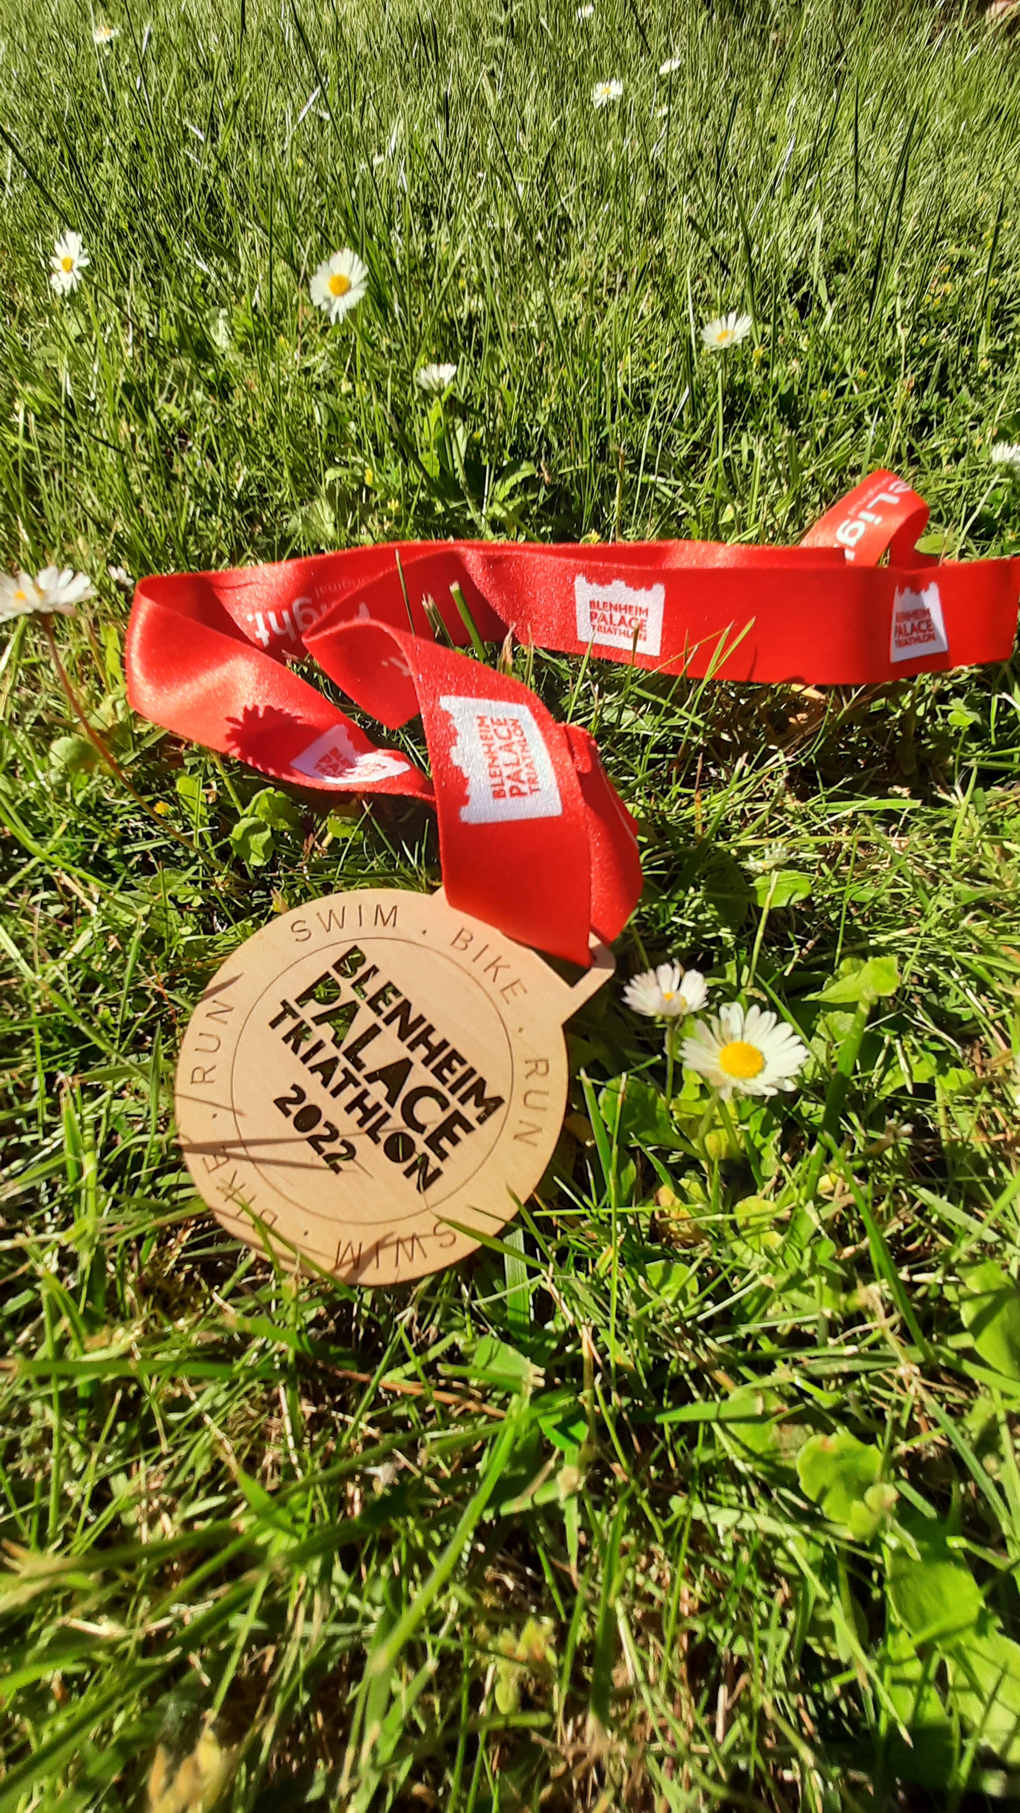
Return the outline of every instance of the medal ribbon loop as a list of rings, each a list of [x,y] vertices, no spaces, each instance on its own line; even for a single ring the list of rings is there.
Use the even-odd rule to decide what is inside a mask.
[[[1016,625],[1020,559],[941,562],[914,547],[929,518],[925,501],[889,471],[873,473],[817,522],[796,548],[672,542],[580,546],[482,542],[412,542],[352,549],[255,568],[144,578],[136,590],[125,655],[131,707],[178,735],[232,755],[291,785],[419,797],[436,805],[448,900],[527,944],[588,965],[590,931],[609,941],[619,933],[641,891],[634,824],[603,771],[594,740],[578,726],[560,726],[522,683],[436,642],[428,608],[435,603],[452,643],[464,645],[469,637],[450,590],[458,586],[482,639],[501,642],[509,630],[525,645],[624,662],[657,672],[740,681],[872,684],[1010,657]],[[432,764],[431,782],[402,751],[377,748],[356,724],[285,663],[309,655],[362,707],[393,728],[421,711]]]

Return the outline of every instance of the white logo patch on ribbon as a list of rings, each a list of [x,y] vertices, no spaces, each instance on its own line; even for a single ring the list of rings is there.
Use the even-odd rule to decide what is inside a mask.
[[[355,788],[390,778],[408,771],[410,764],[394,755],[381,751],[360,752],[356,750],[345,727],[338,725],[327,731],[291,760],[291,768],[297,772],[326,785]]]
[[[636,649],[637,653],[657,657],[661,649],[665,588],[663,584],[656,584],[646,589],[631,587],[622,579],[605,582],[593,582],[578,574],[574,582],[578,639],[583,642],[629,650]]]
[[[948,652],[948,640],[946,635],[939,586],[933,580],[920,591],[897,589],[894,599],[892,619],[890,657],[892,663],[928,655]]]
[[[459,814],[466,825],[562,816],[562,804],[551,758],[532,711],[526,704],[448,695],[438,701],[453,721],[456,737],[449,755],[467,779],[469,799]]]

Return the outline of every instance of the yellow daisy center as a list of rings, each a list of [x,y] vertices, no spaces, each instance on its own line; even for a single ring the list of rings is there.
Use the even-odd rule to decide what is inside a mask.
[[[66,273],[70,273],[74,268],[74,259],[66,254],[61,261],[61,268]]]
[[[352,287],[350,278],[343,273],[333,273],[329,279],[329,289],[331,294],[336,297],[341,297],[347,294]]]
[[[19,588],[14,593],[14,600],[21,602],[28,602],[28,597],[23,588]]]
[[[720,344],[727,344],[734,337],[732,329],[725,328],[719,331],[718,338]]]
[[[743,1040],[736,1040],[728,1043],[721,1048],[718,1054],[719,1065],[726,1075],[739,1080],[746,1080],[756,1077],[764,1067],[764,1056],[757,1047]]]

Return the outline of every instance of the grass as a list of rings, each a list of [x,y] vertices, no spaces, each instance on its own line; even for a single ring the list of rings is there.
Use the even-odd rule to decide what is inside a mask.
[[[1020,1791],[1020,1547],[1017,1094],[1020,854],[1020,687],[1012,667],[826,695],[698,685],[536,655],[531,679],[552,709],[589,724],[641,828],[647,892],[617,954],[622,973],[673,955],[708,972],[717,995],[777,1002],[813,1047],[803,1091],[696,1136],[703,1102],[689,1082],[669,1113],[660,1036],[608,991],[572,1027],[573,1097],[556,1176],[493,1248],[458,1270],[391,1294],[290,1280],[229,1238],[197,1203],[172,1135],[171,1084],[177,1040],[206,978],[270,914],[342,885],[439,883],[433,824],[405,806],[277,814],[259,849],[237,831],[262,780],[131,717],[123,693],[124,592],[106,574],[237,564],[367,540],[455,534],[793,539],[869,466],[892,465],[932,502],[932,545],[962,556],[1018,551],[1020,495],[987,460],[994,439],[1020,439],[1017,40],[948,5],[668,6],[601,0],[586,23],[566,1],[282,4],[110,6],[120,37],[104,52],[70,0],[7,0],[0,23],[0,546],[7,564],[70,563],[94,575],[100,598],[57,632],[77,690],[148,810],[89,759],[35,624],[16,626],[0,652],[5,957],[0,1502],[4,1546],[1,1809],[443,1809],[443,1813],[931,1806]],[[370,264],[371,296],[334,331],[307,301],[310,270],[343,243]],[[82,232],[92,263],[73,300],[48,290],[48,251],[65,225]],[[724,360],[700,352],[700,322],[729,307],[754,313],[756,335]],[[421,395],[412,374],[433,358],[460,361],[452,405]],[[596,113],[591,85],[618,74],[624,99]]]

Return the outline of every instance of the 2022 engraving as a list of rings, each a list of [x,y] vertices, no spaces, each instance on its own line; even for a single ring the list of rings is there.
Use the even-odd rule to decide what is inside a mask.
[[[315,1104],[307,1103],[306,1090],[299,1084],[292,1084],[288,1095],[274,1097],[274,1104],[287,1119],[293,1118],[293,1125],[296,1131],[306,1136],[308,1145],[323,1158],[331,1170],[340,1171],[344,1165],[356,1156],[356,1148],[351,1140],[342,1137],[337,1127],[329,1120],[319,1129],[323,1111]],[[332,1149],[336,1141],[340,1142],[338,1149]]]

